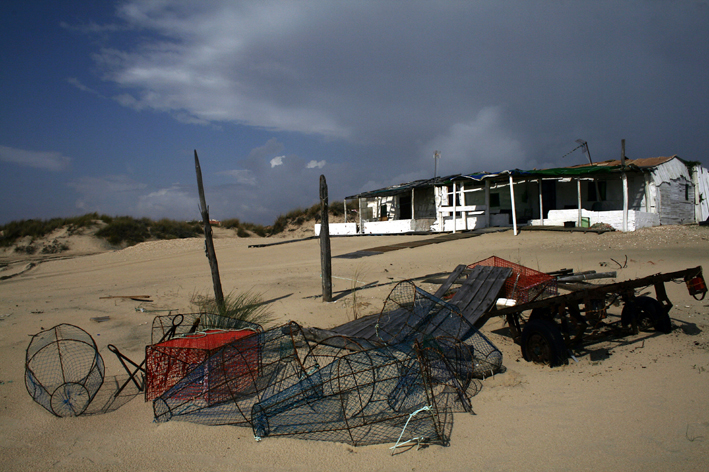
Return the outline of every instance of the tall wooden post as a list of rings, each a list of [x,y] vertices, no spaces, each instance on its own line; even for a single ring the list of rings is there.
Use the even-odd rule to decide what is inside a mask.
[[[224,297],[221,284],[217,260],[213,242],[211,225],[209,219],[209,214],[204,193],[201,170],[196,149],[194,152],[194,156],[200,202],[200,210],[203,221],[205,238],[206,251],[206,255],[209,261],[211,270],[216,304],[221,310],[224,306]]]
[[[321,174],[319,188],[320,192],[321,214],[320,244],[321,252],[321,267],[322,289],[322,297],[324,302],[332,302],[332,296],[331,255],[329,231],[328,204],[328,191],[325,176]]]

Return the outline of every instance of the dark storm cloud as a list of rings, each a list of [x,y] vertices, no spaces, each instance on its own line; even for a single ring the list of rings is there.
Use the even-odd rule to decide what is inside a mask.
[[[709,66],[709,9],[706,2],[624,1],[387,2],[277,2],[158,2],[137,0],[123,4],[118,11],[123,29],[138,33],[132,47],[111,44],[95,56],[106,81],[120,86],[114,99],[137,110],[152,109],[170,114],[184,123],[230,123],[358,146],[361,152],[347,159],[298,156],[291,148],[267,143],[233,165],[225,164],[220,176],[236,179],[222,188],[225,196],[236,189],[242,201],[257,200],[265,207],[286,200],[297,202],[304,182],[323,172],[351,192],[433,175],[433,151],[441,150],[440,174],[575,164],[586,160],[579,152],[561,160],[580,137],[588,142],[595,161],[618,157],[621,137],[627,139],[630,158],[675,154],[707,163],[708,134],[697,132],[709,122]],[[273,166],[270,160],[281,157],[282,165]]]

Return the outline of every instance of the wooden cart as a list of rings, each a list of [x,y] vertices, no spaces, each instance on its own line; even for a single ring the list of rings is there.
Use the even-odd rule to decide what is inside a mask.
[[[523,357],[528,361],[555,366],[567,363],[570,350],[581,345],[587,338],[609,329],[619,330],[627,334],[653,330],[669,334],[672,328],[669,312],[672,306],[665,289],[665,282],[680,280],[686,282],[690,295],[703,298],[707,290],[701,266],[669,273],[661,273],[636,279],[604,285],[594,285],[565,294],[534,300],[514,306],[489,310],[475,322],[477,327],[483,326],[490,318],[500,316],[505,317],[515,342],[520,344]],[[619,302],[623,303],[620,321],[608,323],[608,308]],[[636,296],[636,290],[653,285],[656,297]]]

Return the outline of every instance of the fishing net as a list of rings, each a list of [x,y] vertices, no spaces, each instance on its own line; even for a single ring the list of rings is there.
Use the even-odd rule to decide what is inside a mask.
[[[187,314],[173,314],[156,316],[153,320],[151,334],[151,344],[155,344],[174,337],[212,329],[238,330],[245,329],[256,331],[263,330],[259,324],[214,314],[202,313],[189,313]]]
[[[156,421],[160,422],[172,419],[179,419],[210,425],[233,424],[251,426],[251,405],[298,382],[305,371],[312,369],[316,361],[312,355],[305,363],[306,356],[310,351],[310,346],[298,324],[291,323],[262,332],[253,332],[220,348],[154,401],[153,406]]]
[[[251,427],[257,438],[289,436],[305,439],[343,442],[354,446],[392,442],[425,442],[435,444],[447,444],[452,426],[452,411],[472,411],[470,398],[480,391],[482,385],[479,379],[500,371],[503,358],[495,346],[461,315],[457,308],[406,282],[395,286],[377,320],[376,337],[367,340],[341,335],[319,336],[293,322],[261,332],[255,332],[232,339],[217,349],[152,402],[156,421],[183,420],[210,425],[230,424]]]
[[[300,326],[295,323],[289,324],[236,340],[223,347],[156,400],[153,405],[156,421],[183,420],[212,425],[225,424],[251,426],[256,437],[289,435],[305,439],[335,441],[358,445],[393,442],[401,435],[406,438],[424,438],[431,443],[446,443],[449,437],[451,411],[436,404],[435,393],[443,388],[429,383],[413,350],[407,352],[388,347],[364,349],[355,339],[337,336],[316,342],[309,341]],[[425,411],[409,419],[411,414],[425,406]],[[259,362],[251,363],[257,350]],[[407,422],[406,433],[402,435],[402,431]]]
[[[473,268],[479,266],[508,267],[512,269],[512,275],[506,281],[504,287],[506,298],[513,299],[520,303],[524,303],[557,295],[558,291],[556,278],[544,273],[535,270],[503,259],[496,256],[492,256],[488,258],[469,265],[468,268]]]
[[[70,324],[61,324],[52,328],[38,333],[33,336],[26,352],[25,384],[30,396],[39,404],[56,416],[65,417],[82,415],[103,384],[104,376],[104,365],[103,360],[92,337],[82,329]]]
[[[159,396],[183,378],[194,368],[203,362],[219,349],[228,343],[232,343],[243,338],[249,338],[241,343],[247,348],[248,356],[245,357],[243,365],[229,365],[235,369],[250,369],[258,364],[258,340],[256,336],[251,336],[258,331],[246,329],[235,330],[207,329],[207,330],[172,338],[146,347],[146,385],[145,396],[146,400],[153,400]],[[209,391],[210,376],[207,370],[202,386],[204,390]]]
[[[305,374],[299,382],[253,405],[251,413],[254,433],[256,437],[279,436],[292,436],[304,439],[343,442],[354,446],[399,441],[423,440],[433,444],[446,444],[449,437],[448,411],[440,411],[435,396],[435,389],[418,359],[403,352],[387,348],[376,348],[361,351],[345,353],[320,369]]]

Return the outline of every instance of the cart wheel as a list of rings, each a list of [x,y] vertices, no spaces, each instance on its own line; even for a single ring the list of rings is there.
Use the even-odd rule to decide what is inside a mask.
[[[553,316],[551,308],[547,307],[537,307],[532,310],[528,319],[530,321],[538,319],[544,319],[551,320],[555,317]]]
[[[625,326],[631,325],[634,316],[638,327],[640,331],[650,331],[653,329],[660,332],[667,333],[671,332],[672,327],[670,318],[668,314],[661,303],[655,299],[647,296],[635,297],[634,303],[626,303],[621,314],[621,323]]]
[[[566,347],[561,333],[557,326],[551,321],[543,319],[534,319],[527,322],[523,330],[521,341],[522,354],[525,360],[536,363],[549,365],[551,367],[562,365],[567,363]]]

